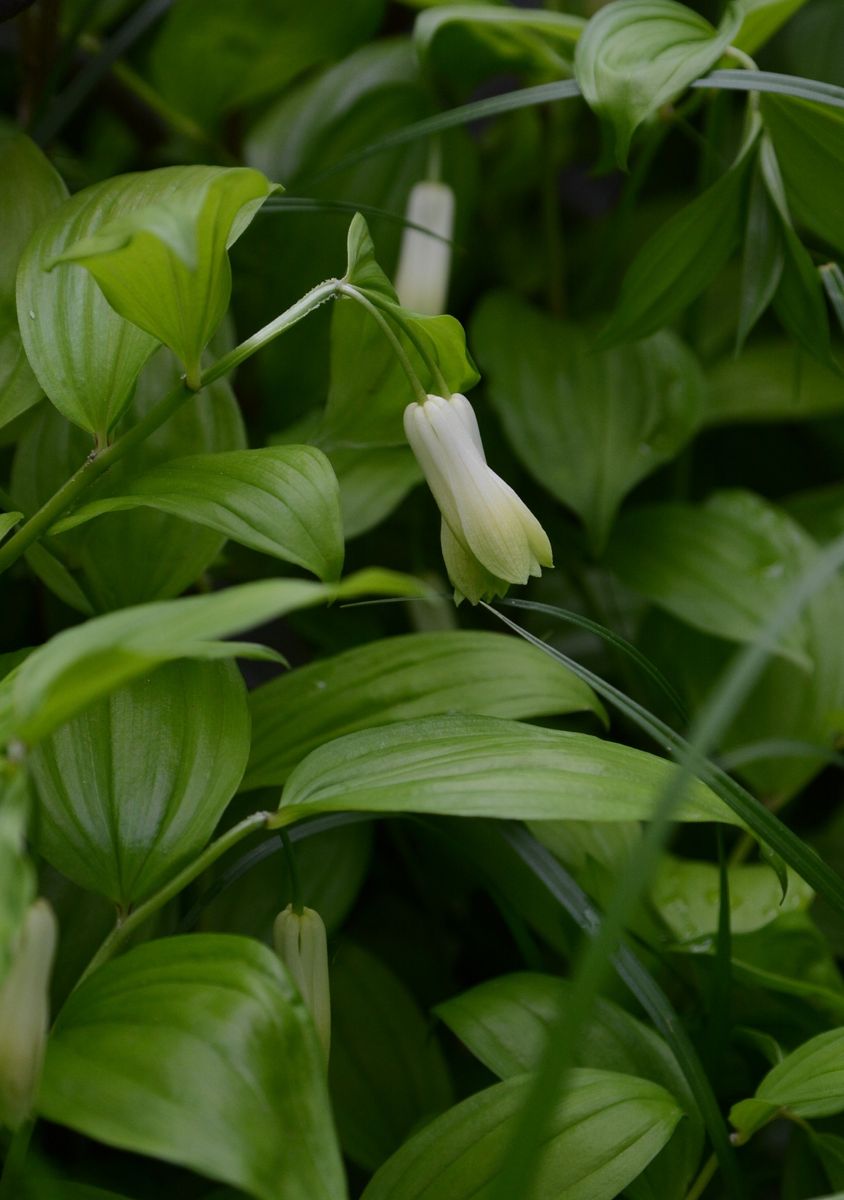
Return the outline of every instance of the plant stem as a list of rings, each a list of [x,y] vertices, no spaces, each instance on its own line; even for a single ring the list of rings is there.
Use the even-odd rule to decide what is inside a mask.
[[[219,379],[338,292],[339,281],[331,280],[317,286],[271,322],[202,372],[195,389],[191,389],[183,379],[137,422],[108,447],[94,449],[82,465],[46,503],[0,547],[0,574],[13,564],[30,546],[47,532],[100,476],[169,419],[191,395]]]
[[[159,890],[117,923],[114,929],[107,936],[85,969],[76,986],[95,970],[114,955],[137,930],[141,927],[166,903],[180,892],[227,851],[250,834],[258,830],[267,828],[271,814],[264,810],[252,814],[227,831],[212,843],[196,858]]]
[[[14,1200],[21,1195],[21,1186],[25,1179],[24,1166],[36,1120],[30,1117],[17,1129],[12,1137],[0,1176],[0,1200]]]
[[[700,1200],[708,1185],[717,1170],[718,1162],[716,1155],[712,1154],[706,1162],[695,1180],[686,1196],[686,1200]]]
[[[280,835],[286,860],[290,885],[292,910],[298,915],[303,915],[303,906],[300,883],[295,853],[288,832],[282,828]]]
[[[388,339],[405,373],[416,398],[418,402],[424,404],[427,399],[427,395],[404,349],[389,322],[377,306],[370,301],[362,292],[352,285],[341,281],[339,285],[339,291],[342,295],[355,300],[366,308],[377,322]]]

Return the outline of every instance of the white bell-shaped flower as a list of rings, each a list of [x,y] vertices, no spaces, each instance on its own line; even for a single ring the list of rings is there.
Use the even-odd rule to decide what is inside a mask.
[[[431,230],[431,234],[407,226],[403,235],[395,281],[395,288],[402,306],[412,311],[429,315],[440,315],[445,312],[450,273],[451,247],[454,219],[454,193],[448,185],[440,182],[426,181],[415,184],[411,191],[406,210],[406,219],[416,225]]]
[[[16,1130],[31,1114],[39,1087],[49,1026],[49,983],[57,937],[57,922],[47,900],[39,899],[29,909],[24,920],[12,963],[0,986],[0,1124]]]
[[[277,955],[287,968],[311,1016],[327,1064],[329,1060],[331,1031],[330,994],[326,929],[321,917],[315,910],[304,906],[301,912],[296,912],[291,903],[276,918],[274,924],[274,944]]]
[[[515,492],[487,464],[475,414],[467,398],[459,393],[447,398],[429,395],[423,404],[413,403],[405,410],[403,427],[443,517],[441,542],[444,560],[458,603],[465,597],[473,603],[504,594],[510,584],[525,584],[530,576],[540,576],[542,567],[553,566],[552,547],[542,526]]]

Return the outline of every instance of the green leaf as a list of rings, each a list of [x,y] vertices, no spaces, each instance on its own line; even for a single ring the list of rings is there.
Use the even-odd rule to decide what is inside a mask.
[[[576,326],[562,324],[503,291],[484,298],[473,321],[472,336],[481,364],[490,379],[489,396],[521,461],[539,482],[582,517],[597,548],[604,544],[621,500],[636,483],[676,455],[694,433],[705,411],[705,384],[696,358],[676,337],[666,332],[631,346],[596,352],[589,337]]]
[[[107,513],[147,506],[211,528],[249,547],[304,567],[322,579],[337,579],[342,568],[343,548],[338,483],[327,457],[318,449],[308,446],[287,446],[176,458],[132,477],[118,494],[87,503],[52,528],[54,535]]]
[[[732,39],[733,45],[751,55],[773,36],[780,27],[805,4],[807,0],[740,0],[741,24],[739,29]]]
[[[719,917],[719,869],[716,864],[687,861],[666,855],[650,888],[650,899],[674,937],[681,941],[691,942],[717,933]],[[729,870],[730,927],[733,934],[749,933],[766,926],[785,913],[805,910],[815,896],[812,890],[794,871],[788,870],[788,890],[784,897],[779,881],[769,866],[763,863],[731,866]]]
[[[592,17],[578,42],[575,57],[575,75],[587,102],[594,111],[611,122],[615,132],[617,161],[621,167],[626,165],[630,142],[636,129],[664,105],[672,101],[719,60],[740,26],[741,9],[731,3],[718,30],[693,10],[671,0],[613,0]]]
[[[59,728],[36,748],[29,761],[39,802],[35,834],[36,847],[51,864],[81,886],[110,898],[124,908],[146,898],[204,848],[240,781],[249,754],[249,721],[244,683],[233,663],[183,661],[165,666],[117,690]]]
[[[2,541],[23,518],[23,513],[19,512],[8,512],[6,513],[0,513],[0,541]]]
[[[422,479],[422,473],[409,447],[377,447],[356,450],[337,448],[328,455],[338,479],[343,532],[347,541],[357,537],[378,525],[395,510],[405,497]]]
[[[745,350],[738,358],[728,358],[717,363],[708,372],[708,401],[705,420],[710,425],[757,422],[798,421],[840,413],[844,408],[844,382],[841,377],[812,358],[803,356],[794,346],[778,342],[762,341]]]
[[[371,1172],[393,1153],[420,1122],[428,1120],[453,1104],[453,1094],[442,1052],[413,996],[393,972],[365,949],[344,940],[331,966],[332,1026],[332,1048],[328,1079],[340,1140],[346,1154],[358,1165]]]
[[[607,554],[608,565],[629,585],[677,617],[699,629],[730,641],[753,643],[763,637],[770,613],[803,571],[802,543],[792,521],[761,499],[748,492],[733,491],[714,494],[703,506],[668,504],[650,506],[630,512],[619,522]],[[806,626],[801,620],[789,629],[771,650],[804,668],[812,666],[806,650]]]
[[[49,567],[43,562],[44,545],[31,547],[27,560],[47,585],[70,604],[89,614],[93,605],[101,611],[177,595],[200,577],[218,555],[224,542],[224,535],[148,507],[102,516],[82,530],[50,538],[50,549],[75,574],[58,579],[54,571],[63,567],[56,557]],[[89,495],[99,497],[121,492],[135,476],[189,453],[211,454],[241,449],[246,441],[239,407],[229,384],[221,379],[187,400],[161,428],[113,467]],[[91,444],[82,431],[70,425],[47,404],[37,414],[20,441],[13,461],[12,490],[16,502],[26,512],[35,512],[83,462]],[[162,349],[144,367],[132,400],[116,431],[121,434],[138,421],[178,380],[178,368],[170,352]],[[69,595],[67,582],[76,580],[77,597]]]
[[[256,652],[256,647],[217,640],[300,608],[338,599],[354,598],[368,592],[408,595],[424,594],[422,586],[410,577],[373,569],[359,572],[334,585],[294,579],[263,580],[237,586],[214,594],[153,603],[110,613],[59,633],[31,654],[14,677],[11,712],[0,709],[5,720],[0,731],[4,737],[17,736],[30,743],[37,742],[99,698],[158,665],[179,658],[218,659]]]
[[[782,276],[784,261],[783,237],[777,212],[768,194],[763,177],[759,171],[754,171],[750,189],[742,265],[740,304],[736,340],[736,354],[740,351],[747,337],[774,297]]]
[[[492,979],[436,1006],[435,1013],[474,1055],[502,1080],[539,1067],[549,1036],[571,995],[571,982],[550,975],[522,972]],[[687,1116],[666,1148],[647,1168],[645,1176],[656,1196],[684,1195],[699,1161],[702,1144],[702,1124],[687,1083],[666,1043],[648,1026],[611,1001],[599,997],[591,1023],[584,1031],[578,1044],[574,1065],[635,1075],[661,1085],[678,1100]]]
[[[844,254],[844,236],[840,216],[840,168],[841,146],[844,141],[844,110],[785,96],[765,95],[761,101],[761,110],[767,131],[776,151],[789,204],[797,220],[840,254]]]
[[[0,982],[4,977],[10,965],[16,941],[25,915],[36,894],[36,880],[33,866],[26,854],[26,838],[30,804],[28,778],[23,770],[4,762],[0,776]]]
[[[575,1069],[568,1075],[566,1097],[557,1101],[548,1117],[547,1135],[537,1152],[540,1157],[535,1176],[537,1196],[565,1196],[567,1200],[612,1200],[637,1177],[668,1140],[683,1113],[665,1089],[647,1081],[606,1071]],[[417,1200],[434,1195],[452,1200],[487,1200],[493,1188],[520,1109],[531,1086],[531,1076],[517,1076],[471,1096],[417,1133],[379,1170],[365,1190],[363,1200]]]
[[[687,307],[711,282],[737,246],[742,236],[744,197],[752,156],[746,153],[709,188],[663,224],[641,249],[625,275],[616,309],[598,344],[602,345],[644,337],[661,328]]]
[[[101,967],[80,985],[62,1009],[50,1038],[38,1106],[40,1115],[105,1143],[195,1169],[207,1177],[230,1184],[258,1200],[344,1200],[347,1194],[333,1131],[317,1041],[303,1003],[274,954],[252,940],[222,935],[192,935],[148,943]]]
[[[496,4],[444,4],[422,11],[416,19],[413,35],[418,54],[446,80],[458,79],[466,90],[489,74],[527,70],[542,75],[557,75],[571,63],[575,44],[585,25],[583,18],[566,13],[547,11],[538,8],[517,10]]]
[[[286,785],[276,822],[283,825],[319,813],[341,811],[402,812],[532,820],[640,820],[649,818],[674,765],[644,752],[587,735],[539,728],[508,720],[455,714],[394,724],[341,737],[314,751],[293,770]],[[677,814],[677,820],[736,822],[734,815],[701,783],[693,784]]]
[[[730,1119],[744,1140],[782,1108],[800,1117],[809,1119],[830,1116],[844,1110],[844,1030],[839,1028],[816,1036],[797,1048],[769,1071],[756,1090],[754,1099],[737,1103],[730,1112]]]
[[[588,710],[605,720],[604,710],[590,689],[518,639],[487,632],[457,631],[406,635],[376,641],[285,674],[250,693],[253,730],[252,749],[243,789],[284,784],[292,769],[313,749],[342,735],[375,726],[448,712],[465,712],[514,718],[533,717]]]
[[[319,8],[305,0],[253,0],[247,18],[226,0],[182,0],[169,11],[150,55],[151,76],[157,88],[176,108],[198,120],[205,128],[215,129],[224,113],[278,93],[303,72],[346,55],[354,46],[376,32],[383,10],[383,0],[346,0],[327,21]]]
[[[267,196],[277,188],[261,173],[250,168],[173,167],[99,184],[104,194],[97,195],[101,208],[107,209],[114,183],[126,181],[120,214],[100,220],[89,234],[71,242],[43,264],[48,271],[59,265],[80,264],[90,271],[114,311],[171,348],[186,368],[189,383],[197,384],[201,370],[200,358],[227,310],[231,289],[231,273],[227,250],[244,231]]]
[[[62,180],[35,144],[23,134],[3,129],[0,133],[0,227],[4,231],[0,252],[0,428],[37,403],[43,393],[29,365],[21,342],[15,305],[15,279],[19,260],[28,240],[37,227],[68,195]]]

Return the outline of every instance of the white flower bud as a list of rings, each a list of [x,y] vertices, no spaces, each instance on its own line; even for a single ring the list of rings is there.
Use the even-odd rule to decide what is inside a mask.
[[[454,214],[454,193],[448,185],[438,182],[425,181],[416,184],[411,190],[405,214],[407,220],[432,231],[438,238],[409,227],[404,230],[395,282],[395,288],[402,306],[416,312],[429,315],[439,315],[445,312],[449,282]]]
[[[0,1123],[15,1130],[31,1115],[40,1081],[49,1026],[49,999],[48,990],[57,937],[57,922],[47,900],[39,899],[30,908],[25,918],[12,963],[0,987]]]
[[[542,567],[553,566],[552,548],[542,526],[514,491],[487,464],[474,411],[465,396],[456,393],[447,399],[429,394],[424,404],[413,403],[406,408],[403,421],[406,434],[443,517],[441,543],[446,569],[455,588],[455,600],[467,598],[473,603],[505,593],[509,584],[525,584],[530,576],[540,576]]]
[[[306,907],[297,914],[290,903],[276,918],[274,925],[274,942],[276,953],[289,972],[312,1018],[327,1064],[329,1056],[331,1031],[330,996],[326,931],[322,919],[316,911]]]

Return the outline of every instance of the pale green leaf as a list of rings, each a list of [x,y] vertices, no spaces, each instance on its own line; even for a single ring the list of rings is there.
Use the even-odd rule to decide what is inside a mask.
[[[55,535],[108,513],[149,507],[205,526],[254,549],[302,566],[322,579],[337,579],[343,564],[343,543],[337,479],[326,456],[311,446],[287,446],[176,458],[131,477],[118,493],[85,504],[51,529]]]
[[[61,727],[35,749],[30,760],[38,802],[35,841],[40,853],[57,869],[83,887],[108,897],[125,908],[148,896],[204,848],[240,781],[249,753],[249,721],[244,684],[233,662],[181,662],[169,664],[116,690]]]
[[[806,0],[740,0],[741,25],[733,40],[734,45],[749,54],[754,54],[756,50],[771,38],[783,24],[789,20],[806,2]]]
[[[0,776],[0,981],[4,977],[10,964],[16,940],[25,915],[36,894],[36,880],[34,868],[26,853],[26,838],[30,806],[29,784],[26,773],[21,769],[4,762]]]
[[[578,42],[575,57],[575,75],[587,102],[597,113],[611,122],[615,131],[617,161],[624,166],[635,129],[682,93],[691,83],[717,63],[740,26],[741,10],[731,3],[718,29],[690,8],[673,0],[613,0],[592,17]]]
[[[740,1102],[731,1109],[730,1119],[745,1139],[784,1108],[802,1118],[817,1118],[831,1116],[844,1110],[844,1030],[839,1028],[816,1036],[797,1048],[769,1071],[756,1090],[754,1098]]]
[[[347,1194],[332,1125],[319,1048],[308,1014],[282,966],[269,950],[250,939],[221,935],[193,935],[148,943],[101,967],[76,990],[62,1010],[50,1038],[38,1107],[41,1116],[110,1145],[188,1167],[210,1178],[230,1184],[258,1200],[344,1200]]]
[[[71,243],[43,264],[49,271],[61,264],[79,264],[89,270],[115,312],[171,348],[186,368],[189,380],[199,380],[201,355],[217,329],[227,309],[231,290],[231,271],[226,249],[240,236],[266,197],[277,188],[261,173],[250,168],[173,167],[128,178],[136,181],[123,200],[127,211],[100,221],[94,231]]]
[[[591,689],[534,648],[517,639],[489,632],[458,631],[407,635],[375,641],[282,675],[250,693],[253,733],[251,754],[243,788],[282,785],[296,764],[318,746],[353,731],[446,712],[465,712],[513,718],[533,717],[586,710],[606,720],[604,710]]]
[[[472,326],[473,343],[489,380],[489,396],[519,457],[534,478],[582,517],[596,546],[603,546],[622,498],[638,482],[676,454],[695,432],[705,412],[705,383],[696,358],[672,333],[664,332],[635,345],[596,351],[588,334],[576,326],[561,323],[503,291],[484,298]]]
[[[665,1089],[648,1081],[610,1072],[576,1068],[566,1077],[567,1093],[548,1113],[547,1133],[538,1149],[535,1194],[538,1200],[613,1200],[641,1172],[667,1142],[683,1113]],[[363,1200],[426,1200],[434,1196],[450,1200],[489,1200],[532,1080],[530,1076],[517,1076],[470,1097],[419,1131],[376,1174],[364,1192]]]
[[[359,572],[334,585],[293,579],[255,581],[212,594],[131,607],[99,617],[60,633],[31,654],[14,677],[11,709],[0,732],[5,736],[17,736],[32,744],[103,696],[158,665],[179,658],[229,658],[256,648],[219,640],[245,628],[253,627],[301,607],[308,607],[332,600],[354,598],[368,592],[408,595],[423,594],[422,585],[407,576],[373,569]]]
[[[530,820],[643,820],[652,817],[659,798],[676,766],[648,753],[583,734],[545,729],[509,720],[456,714],[399,723],[343,736],[315,750],[293,770],[286,785],[276,822],[282,825],[324,812],[355,811],[398,813],[402,812]],[[732,812],[704,785],[695,781],[677,813],[676,820],[738,822]]]

